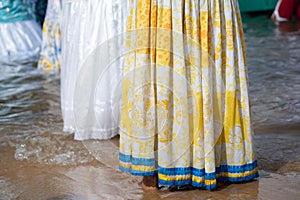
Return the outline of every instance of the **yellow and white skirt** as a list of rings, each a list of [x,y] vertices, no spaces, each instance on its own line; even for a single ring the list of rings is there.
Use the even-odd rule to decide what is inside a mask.
[[[172,186],[189,185],[211,189],[216,187],[218,181],[242,182],[251,180],[258,177],[258,171],[256,157],[254,150],[250,113],[244,39],[238,4],[237,0],[130,0],[130,13],[128,19],[126,40],[128,49],[125,59],[120,128],[120,170],[134,174],[132,175],[151,176],[158,172],[159,185]]]

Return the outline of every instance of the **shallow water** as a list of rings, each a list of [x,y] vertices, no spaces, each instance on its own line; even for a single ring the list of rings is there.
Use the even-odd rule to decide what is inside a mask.
[[[289,194],[292,200],[299,196],[300,150],[300,26],[290,23],[282,24],[277,26],[265,15],[254,17],[245,16],[244,21],[244,26],[247,50],[250,90],[254,126],[259,134],[255,136],[258,156],[262,177],[259,182],[247,183],[247,187],[239,184],[230,185],[224,189],[213,194],[205,191],[200,191],[201,198],[199,196],[199,191],[177,192],[143,193],[138,185],[139,179],[116,172],[117,164],[117,137],[114,141],[105,143],[97,141],[78,142],[73,140],[73,135],[62,133],[62,122],[60,110],[60,89],[59,76],[39,73],[34,66],[1,66],[0,83],[0,193],[0,199],[99,199],[103,198],[124,199],[181,199],[186,196],[192,199],[281,199]],[[98,149],[94,147],[101,147],[105,149]],[[105,152],[111,152],[107,156]]]
[[[265,16],[260,16],[251,18],[247,17],[245,20],[244,27],[247,49],[248,67],[250,83],[250,92],[252,104],[253,120],[255,127],[259,128],[269,126],[296,126],[300,124],[300,37],[300,23],[298,24],[287,22],[277,26]]]

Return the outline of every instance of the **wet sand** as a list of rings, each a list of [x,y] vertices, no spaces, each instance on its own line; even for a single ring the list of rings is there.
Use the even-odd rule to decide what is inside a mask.
[[[53,200],[75,200],[98,199],[263,199],[278,200],[285,199],[294,200],[299,199],[300,193],[300,136],[298,127],[291,127],[286,129],[282,128],[277,130],[268,128],[258,130],[255,138],[260,169],[260,179],[248,183],[238,184],[229,184],[215,191],[207,191],[198,189],[187,191],[172,191],[168,190],[154,191],[142,191],[140,184],[141,178],[132,176],[121,172],[117,170],[117,156],[103,158],[104,164],[96,160],[86,164],[66,165],[44,164],[25,161],[19,161],[14,158],[15,149],[11,147],[1,147],[0,158],[0,199],[20,199]],[[117,151],[118,137],[111,141],[115,148],[109,151]],[[87,142],[83,146],[87,147]],[[96,152],[93,156],[97,157]]]

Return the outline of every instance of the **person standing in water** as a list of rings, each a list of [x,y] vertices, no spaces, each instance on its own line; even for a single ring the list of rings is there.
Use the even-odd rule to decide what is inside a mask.
[[[116,51],[120,45],[115,43],[113,38],[124,32],[125,30],[127,15],[127,1],[123,0],[69,0],[63,2],[62,35],[62,57],[61,80],[61,105],[64,124],[63,131],[74,133],[75,140],[102,139],[110,139],[118,134],[119,122],[118,104],[114,100],[114,92],[120,81],[121,81],[122,67],[120,60],[110,63],[110,66],[101,77],[101,81],[97,82],[99,69],[103,69],[107,67],[103,62],[98,60],[99,54],[93,54],[93,50],[102,49],[101,53],[107,53],[108,57],[111,50]],[[106,48],[101,48],[103,44],[106,47],[107,43],[112,45]],[[85,65],[87,59],[92,62]]]
[[[40,54],[40,58],[38,64],[38,69],[47,71],[58,72],[60,71],[61,61],[61,22],[62,8],[62,4],[61,0],[48,0],[46,15],[43,25],[43,30],[42,37],[43,35],[42,44],[42,49]]]
[[[31,8],[33,6],[29,0],[1,0],[0,3],[0,65],[4,64],[7,65],[19,65],[31,63],[36,63],[38,59],[41,48],[41,29],[38,23],[34,19],[34,14]]]
[[[246,61],[244,38],[241,19],[237,0],[193,0],[189,1],[175,0],[131,0],[130,5],[130,12],[127,25],[128,37],[127,45],[132,47],[125,59],[120,128],[120,149],[119,158],[121,171],[143,177],[142,188],[151,189],[161,186],[191,186],[211,190],[225,182],[242,182],[252,180],[258,176],[258,167],[253,142],[253,131],[251,124]]]
[[[292,20],[293,15],[296,14],[296,18],[298,22],[300,19],[300,0],[279,0],[277,4],[273,14],[272,15],[272,20],[278,22],[288,21]]]

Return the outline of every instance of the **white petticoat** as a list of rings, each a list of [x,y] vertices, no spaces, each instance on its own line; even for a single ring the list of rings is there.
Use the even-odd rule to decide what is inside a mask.
[[[9,65],[17,65],[29,63],[33,63],[38,61],[41,48],[41,40],[42,34],[40,26],[33,20],[22,21],[9,23],[0,23],[0,64]]]
[[[67,0],[63,2],[62,33],[62,55],[61,78],[61,104],[64,123],[64,131],[75,133],[75,140],[98,139],[108,139],[113,137],[118,134],[119,116],[119,99],[121,99],[121,92],[122,58],[118,58],[118,49],[123,43],[122,37],[118,34],[125,32],[127,15],[127,1],[121,0]]]

